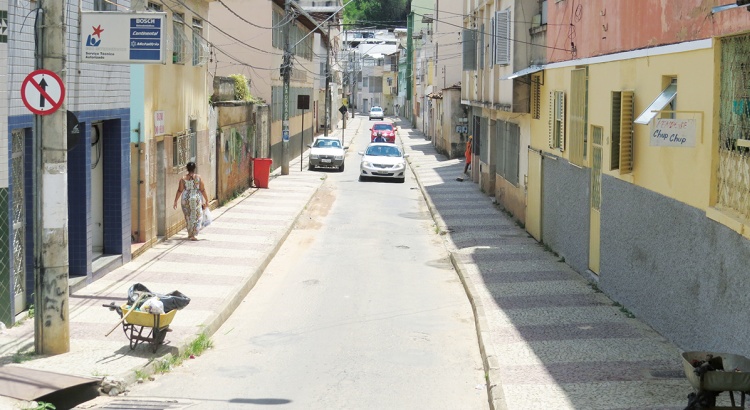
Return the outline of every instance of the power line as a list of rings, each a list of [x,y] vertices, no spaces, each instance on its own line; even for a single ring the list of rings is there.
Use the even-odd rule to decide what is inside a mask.
[[[236,12],[228,6],[221,0],[218,0],[219,3],[231,13],[244,22],[252,26],[262,29],[274,30],[282,27],[292,21],[292,18],[289,18],[289,21],[281,22],[277,25],[269,27],[260,26],[248,20],[241,16]]]
[[[193,10],[181,0],[173,0],[177,3],[181,5],[195,15],[199,17],[205,21],[208,25],[214,28],[228,37],[249,48],[260,52],[272,55],[283,55],[280,53],[276,53],[261,49],[253,46],[233,36],[212,23],[210,21]],[[174,14],[174,9],[165,4]]]

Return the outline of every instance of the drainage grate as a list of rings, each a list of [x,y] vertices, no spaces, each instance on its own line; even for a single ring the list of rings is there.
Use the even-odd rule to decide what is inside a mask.
[[[195,402],[186,400],[170,399],[134,398],[102,398],[89,402],[90,406],[85,404],[81,405],[75,409],[86,409],[133,410],[177,410],[186,409],[196,404]]]

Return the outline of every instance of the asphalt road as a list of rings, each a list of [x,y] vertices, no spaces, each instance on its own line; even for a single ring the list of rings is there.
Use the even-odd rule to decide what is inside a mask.
[[[214,348],[155,380],[131,387],[130,397],[189,399],[199,409],[229,409],[254,408],[266,405],[287,409],[488,409],[485,380],[470,303],[450,262],[411,172],[404,183],[372,181],[358,182],[360,152],[370,139],[366,120],[348,152],[345,172],[315,171],[327,179],[254,289],[213,338]]]

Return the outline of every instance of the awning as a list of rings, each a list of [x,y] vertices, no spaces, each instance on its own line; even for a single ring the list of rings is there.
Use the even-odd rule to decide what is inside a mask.
[[[533,65],[521,70],[513,73],[513,74],[503,77],[499,78],[502,80],[507,80],[535,73],[544,70],[544,66],[534,65]]]
[[[677,84],[672,83],[650,104],[648,108],[641,113],[634,122],[640,124],[649,124],[649,122],[675,98],[677,93]]]

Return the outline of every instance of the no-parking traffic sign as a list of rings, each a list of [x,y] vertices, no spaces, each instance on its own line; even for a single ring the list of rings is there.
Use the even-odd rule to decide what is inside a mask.
[[[21,95],[24,105],[33,113],[39,115],[45,115],[52,114],[61,107],[65,96],[65,89],[62,79],[52,71],[42,69],[31,72],[24,80],[21,87]]]

